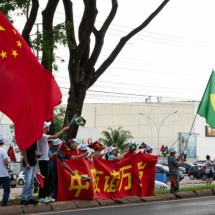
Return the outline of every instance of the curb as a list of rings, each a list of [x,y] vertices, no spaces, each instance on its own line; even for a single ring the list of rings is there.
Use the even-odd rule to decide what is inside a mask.
[[[162,201],[182,199],[208,196],[212,196],[215,195],[215,190],[213,187],[212,189],[208,189],[192,191],[184,192],[179,192],[175,194],[170,193],[144,197],[132,196],[127,197],[123,198],[119,198],[115,200],[107,199],[85,200],[79,200],[63,201],[52,203],[47,204],[29,205],[24,206],[24,205],[13,205],[5,207],[0,207],[0,214],[11,215],[27,214],[34,213],[38,213],[56,211],[63,211],[80,208],[85,208],[105,206],[120,204],[128,204],[142,202],[151,202]]]

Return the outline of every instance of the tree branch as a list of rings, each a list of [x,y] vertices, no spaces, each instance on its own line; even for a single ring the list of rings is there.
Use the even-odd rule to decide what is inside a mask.
[[[54,60],[53,55],[54,44],[53,31],[53,22],[54,16],[59,0],[49,0],[46,6],[45,10],[42,11],[43,23],[43,50],[42,63],[45,68],[51,71],[52,71],[52,64]]]
[[[129,33],[124,37],[122,38],[109,56],[98,69],[95,73],[94,80],[92,80],[91,84],[89,87],[93,85],[95,82],[105,71],[112,63],[116,58],[122,49],[128,41],[131,38],[136,34],[145,28],[156,16],[165,6],[170,0],[164,0],[156,10],[140,25]]]
[[[32,0],[32,5],[29,17],[26,22],[22,32],[22,36],[28,44],[30,46],[31,46],[30,37],[30,32],[31,32],[36,20],[37,15],[39,7],[39,1],[37,0]]]
[[[78,51],[78,55],[81,60],[82,57],[84,52],[88,50],[89,45],[90,41],[90,36],[93,30],[97,14],[96,1],[97,0],[83,0],[84,2],[85,8],[84,12],[79,28],[79,40]]]
[[[94,71],[92,70],[96,63],[100,54],[104,43],[104,39],[105,35],[117,12],[118,4],[117,0],[112,0],[112,7],[110,12],[108,16],[103,25],[99,31],[93,31],[95,36],[95,46],[91,56],[88,63],[87,64],[85,70]]]

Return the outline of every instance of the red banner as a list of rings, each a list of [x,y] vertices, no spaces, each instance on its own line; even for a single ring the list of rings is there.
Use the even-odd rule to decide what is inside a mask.
[[[157,162],[157,156],[146,154],[140,152],[135,155],[126,157],[120,160],[116,161],[111,161],[95,158],[93,164],[84,158],[73,159],[66,161],[67,165],[77,173],[76,176],[72,176],[69,172],[65,170],[59,160],[57,160],[58,164],[58,201],[70,200],[75,199],[95,199],[99,198],[106,199],[111,199],[122,198],[126,196],[150,196],[154,195],[155,175],[155,165]],[[80,175],[86,176],[91,178],[90,182],[85,181],[81,179]]]

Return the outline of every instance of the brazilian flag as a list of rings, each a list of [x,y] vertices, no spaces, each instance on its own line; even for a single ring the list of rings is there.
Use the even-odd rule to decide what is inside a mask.
[[[205,118],[208,125],[209,125],[213,128],[215,128],[215,73],[213,70],[212,72],[206,88],[203,96],[198,108],[197,113],[201,116]]]
[[[77,126],[84,126],[86,122],[86,120],[82,117],[75,114],[75,115],[71,121],[71,124]]]

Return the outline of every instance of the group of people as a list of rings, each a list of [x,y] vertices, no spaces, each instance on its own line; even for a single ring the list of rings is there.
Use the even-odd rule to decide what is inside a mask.
[[[56,158],[57,156],[65,169],[71,173],[71,175],[77,174],[66,164],[65,160],[84,157],[90,161],[92,161],[93,157],[103,157],[103,159],[112,160],[117,160],[121,159],[127,155],[132,155],[136,153],[137,145],[134,141],[128,144],[128,150],[123,154],[118,156],[117,147],[111,146],[108,147],[105,154],[101,154],[101,152],[105,147],[97,141],[87,146],[93,149],[93,154],[89,154],[86,145],[78,146],[78,142],[75,138],[69,140],[67,145],[63,145],[69,148],[69,153],[65,155],[64,150],[59,150],[63,143],[63,141],[57,137],[60,136],[70,128],[66,127],[54,135],[48,135],[49,128],[51,124],[50,122],[44,122],[44,133],[40,139],[23,152],[23,160],[24,182],[21,198],[21,205],[33,204],[53,202],[57,199],[58,189],[58,182]],[[178,192],[179,188],[179,171],[178,167],[186,160],[184,153],[180,154],[176,159],[176,149],[172,147],[169,149],[170,155],[168,158],[168,163],[171,179],[171,185],[170,192],[173,193]],[[2,201],[2,205],[6,207],[9,196],[10,190],[10,181],[7,169],[8,161],[8,156],[6,151],[1,147],[4,143],[4,139],[0,136],[0,157],[3,159],[0,159],[0,183],[4,187],[4,192]],[[34,186],[34,179],[37,163],[38,163],[41,175],[44,175],[44,181],[43,188],[39,189],[38,201],[33,198]],[[144,148],[143,153],[148,154],[152,154],[153,150],[153,146],[143,143],[139,147],[140,150]],[[211,183],[211,169],[214,164],[210,162],[210,157],[207,156],[206,166],[208,170],[208,179],[207,183]]]

